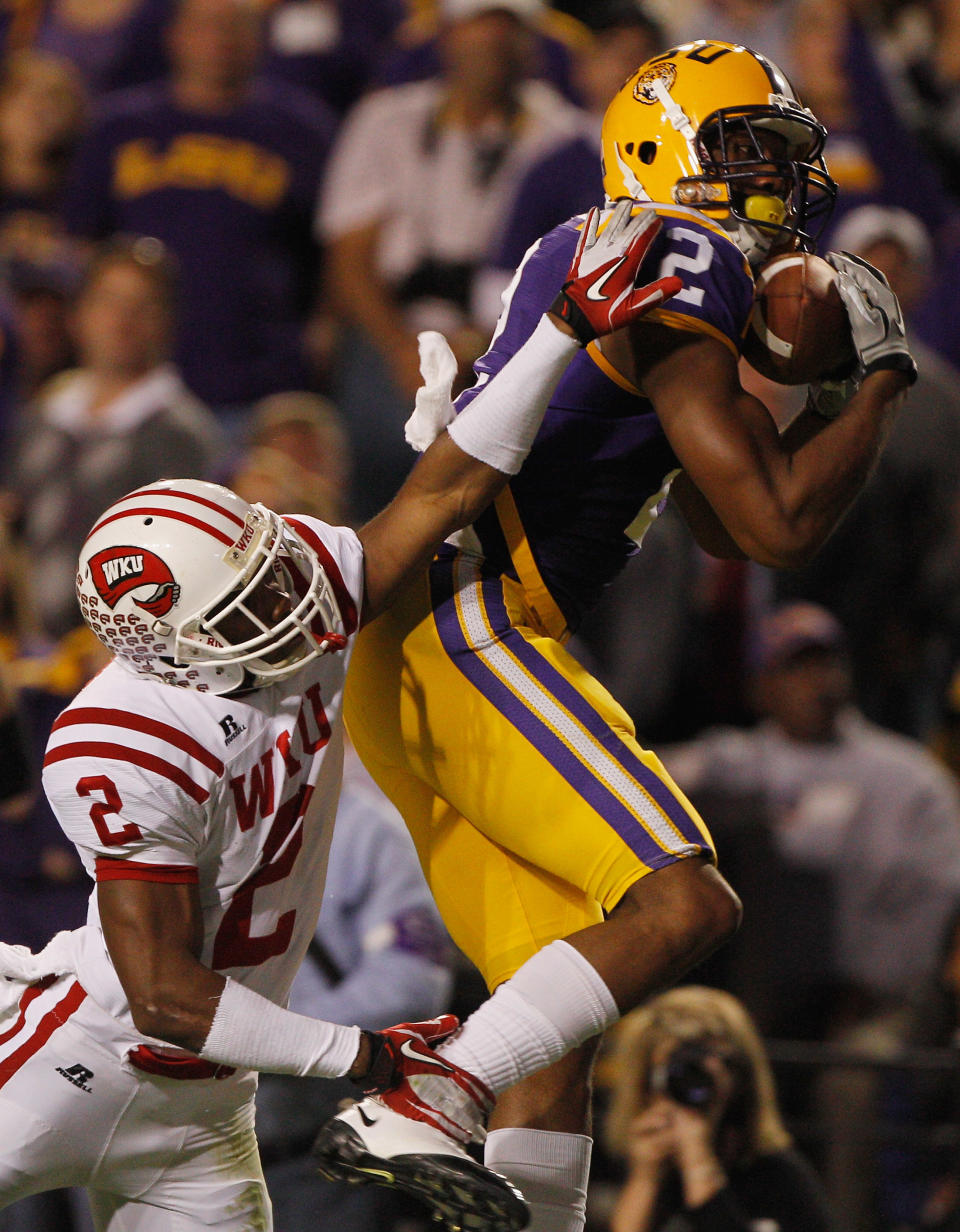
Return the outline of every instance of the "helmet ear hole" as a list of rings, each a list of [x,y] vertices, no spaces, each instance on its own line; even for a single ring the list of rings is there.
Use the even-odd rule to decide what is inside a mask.
[[[653,141],[645,141],[639,144],[637,153],[639,160],[646,165],[651,165],[655,160],[657,153],[657,144]]]

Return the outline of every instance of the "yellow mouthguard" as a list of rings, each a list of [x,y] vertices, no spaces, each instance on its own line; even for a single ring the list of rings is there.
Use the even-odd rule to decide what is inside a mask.
[[[786,206],[779,198],[769,195],[755,194],[746,198],[744,209],[746,217],[753,221],[781,226],[786,215]]]

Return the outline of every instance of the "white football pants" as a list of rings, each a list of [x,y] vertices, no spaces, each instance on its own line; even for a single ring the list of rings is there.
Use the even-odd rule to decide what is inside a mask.
[[[140,1072],[125,1057],[138,1040],[87,997],[73,975],[25,988],[15,1021],[7,1020],[0,1032],[0,1207],[39,1191],[66,1186],[87,1187],[97,1232],[200,1232],[201,1228],[228,1232],[270,1232],[272,1219],[254,1132],[255,1075],[245,1071],[226,1077],[181,1080]]]

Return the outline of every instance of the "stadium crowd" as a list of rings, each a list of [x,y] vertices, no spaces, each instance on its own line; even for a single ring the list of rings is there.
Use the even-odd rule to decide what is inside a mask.
[[[420,381],[417,331],[437,328],[451,341],[463,390],[493,333],[503,289],[535,238],[600,200],[599,114],[637,64],[678,42],[709,37],[753,46],[781,65],[829,132],[824,156],[841,194],[820,248],[856,251],[884,270],[901,300],[921,375],[877,469],[846,520],[811,566],[785,573],[705,556],[668,505],[637,556],[575,636],[574,650],[627,707],[643,745],[656,749],[714,829],[721,865],[747,907],[742,933],[694,976],[739,997],[770,1045],[786,1120],[825,1180],[842,1232],[960,1228],[960,1101],[955,1084],[895,1061],[917,1055],[943,1066],[959,1036],[956,918],[960,905],[960,7],[952,0],[566,0],[221,0],[0,0],[0,793],[6,857],[0,870],[0,939],[33,947],[82,922],[89,884],[36,786],[50,723],[103,660],[73,601],[76,555],[95,513],[135,486],[172,474],[232,483],[247,498],[357,525],[382,507],[414,461],[402,431]],[[745,371],[744,381],[786,417],[795,395]],[[598,1195],[624,1176],[615,1151],[594,1156]],[[461,962],[454,995],[463,1009],[484,995]],[[416,1211],[378,1209],[374,1219],[417,1229]],[[604,1111],[619,1071],[601,1065],[597,1104]],[[587,1208],[590,1232],[609,1227],[609,1200]],[[435,992],[389,1017],[438,1012]]]

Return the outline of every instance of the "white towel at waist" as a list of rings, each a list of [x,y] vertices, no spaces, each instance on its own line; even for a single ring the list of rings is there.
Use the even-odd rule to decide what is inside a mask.
[[[40,951],[34,955],[27,947],[0,942],[0,1029],[6,1019],[14,1015],[25,987],[49,975],[59,975],[76,972],[75,946],[76,942],[76,933],[72,931],[61,931]]]

